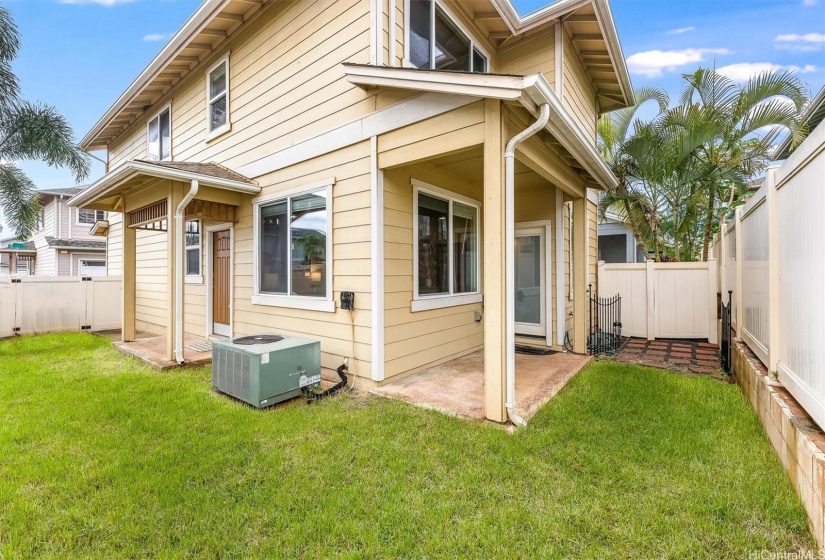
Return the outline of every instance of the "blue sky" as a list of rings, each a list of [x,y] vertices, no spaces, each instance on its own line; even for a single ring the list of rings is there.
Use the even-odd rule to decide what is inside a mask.
[[[611,0],[611,6],[635,87],[656,83],[669,90],[673,99],[678,97],[680,74],[714,64],[735,79],[744,79],[756,69],[794,67],[815,94],[825,83],[825,0]],[[26,98],[55,105],[69,120],[80,139],[160,49],[165,41],[196,8],[200,0],[3,0],[11,11],[22,34],[22,49],[14,67]],[[72,186],[70,174],[39,164],[23,162],[24,169],[41,188]],[[518,10],[523,14],[544,6],[547,0],[514,0]],[[95,164],[92,180],[102,175],[102,165]]]

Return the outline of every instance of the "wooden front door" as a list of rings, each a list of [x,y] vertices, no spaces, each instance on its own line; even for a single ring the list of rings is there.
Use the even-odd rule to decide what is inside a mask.
[[[212,233],[212,309],[213,333],[227,336],[231,336],[230,329],[230,286],[231,264],[231,239],[229,229]]]

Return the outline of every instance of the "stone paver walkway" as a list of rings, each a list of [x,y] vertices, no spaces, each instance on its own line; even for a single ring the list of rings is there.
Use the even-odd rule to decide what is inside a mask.
[[[643,339],[631,338],[617,356],[618,362],[632,363],[664,369],[684,371],[700,374],[713,374],[718,373],[721,367],[719,349],[717,345],[701,342],[658,340],[653,342]]]

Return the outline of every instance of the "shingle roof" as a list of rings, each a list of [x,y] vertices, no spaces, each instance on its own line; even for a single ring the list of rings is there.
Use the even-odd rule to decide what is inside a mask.
[[[83,191],[82,190],[86,187],[82,186],[77,187],[61,188],[39,190],[38,192],[41,194],[55,195],[58,196],[62,195],[67,196],[73,196]]]
[[[76,248],[83,249],[89,249],[106,250],[106,242],[104,241],[70,239],[59,239],[47,236],[45,239],[50,248],[68,248],[72,249]]]
[[[218,178],[242,182],[252,185],[257,185],[254,181],[228,168],[213,162],[204,163],[190,162],[177,162],[165,161],[143,160],[136,160],[142,163],[179,170],[187,172],[210,176]]]

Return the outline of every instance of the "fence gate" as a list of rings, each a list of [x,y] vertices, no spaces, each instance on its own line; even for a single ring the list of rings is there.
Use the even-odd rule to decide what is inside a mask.
[[[728,302],[726,306],[723,302],[721,308],[722,322],[720,346],[722,364],[725,370],[729,375],[732,371],[732,291],[728,291]]]
[[[600,297],[592,292],[592,285],[588,285],[589,320],[587,346],[589,355],[609,354],[613,356],[621,346],[621,294],[610,297]]]

